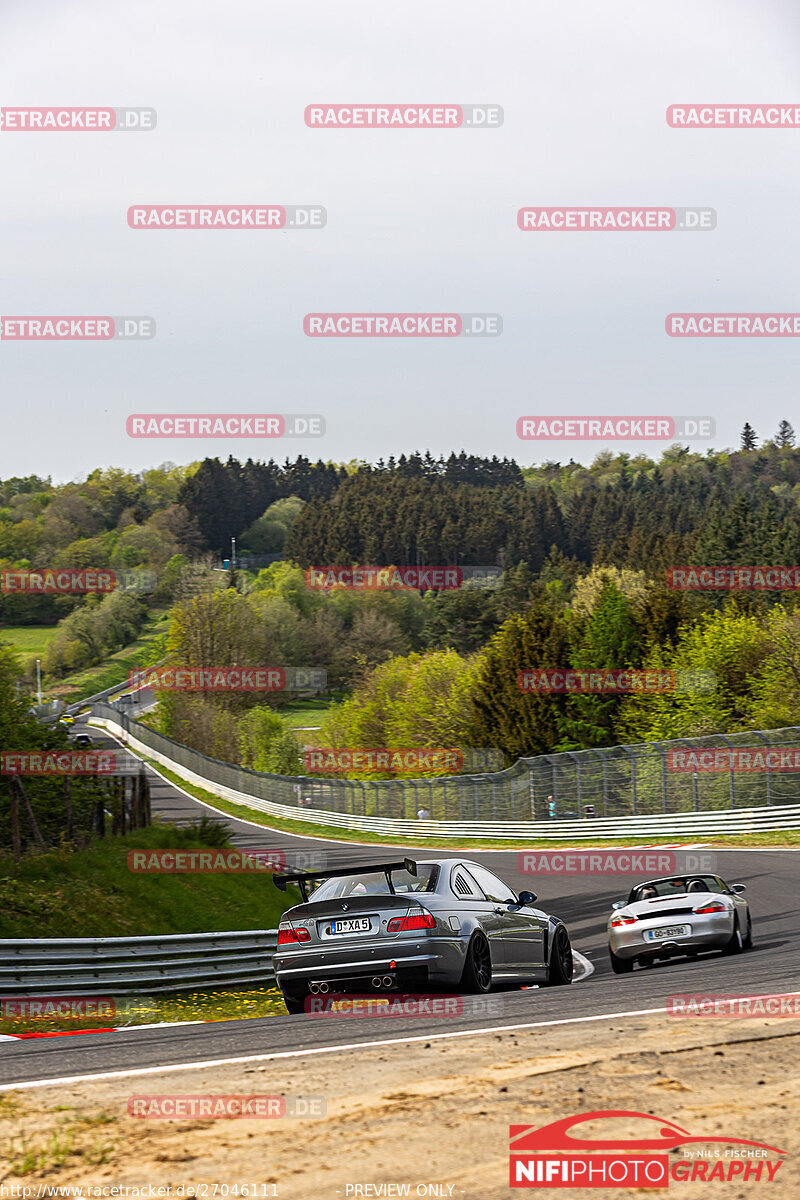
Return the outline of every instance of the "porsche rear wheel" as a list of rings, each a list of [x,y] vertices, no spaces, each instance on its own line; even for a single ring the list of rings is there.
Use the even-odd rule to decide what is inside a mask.
[[[557,986],[568,985],[572,983],[573,969],[572,951],[569,936],[566,929],[563,925],[559,925],[556,930],[552,941],[546,986]]]
[[[633,970],[634,962],[633,958],[624,959],[618,956],[609,948],[609,955],[612,969],[615,974],[629,973]]]
[[[476,932],[472,937],[468,946],[466,960],[461,981],[461,989],[468,993],[487,993],[491,990],[492,976],[492,969],[490,949],[484,933]]]
[[[744,947],[743,939],[739,923],[738,914],[734,914],[734,926],[732,935],[728,942],[724,948],[723,953],[730,955],[741,953]]]

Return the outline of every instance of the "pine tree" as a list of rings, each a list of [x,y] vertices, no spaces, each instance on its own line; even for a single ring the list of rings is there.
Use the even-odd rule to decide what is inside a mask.
[[[757,436],[754,430],[747,421],[743,428],[741,436],[741,449],[747,451],[752,451],[756,449],[757,441]]]
[[[795,443],[795,433],[792,426],[787,419],[781,420],[775,440],[775,444],[779,447],[792,447]]]

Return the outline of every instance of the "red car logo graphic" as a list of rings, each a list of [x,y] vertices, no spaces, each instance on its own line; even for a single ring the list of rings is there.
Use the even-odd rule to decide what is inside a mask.
[[[511,1152],[515,1154],[534,1153],[540,1151],[561,1151],[581,1153],[591,1150],[618,1151],[663,1151],[682,1145],[713,1142],[761,1148],[777,1154],[787,1153],[764,1143],[737,1138],[702,1136],[696,1137],[674,1124],[641,1112],[603,1110],[573,1115],[540,1128],[529,1125],[510,1125],[509,1130]],[[570,1131],[574,1126],[603,1118],[637,1118],[658,1126],[657,1136],[641,1138],[604,1140],[571,1136]]]

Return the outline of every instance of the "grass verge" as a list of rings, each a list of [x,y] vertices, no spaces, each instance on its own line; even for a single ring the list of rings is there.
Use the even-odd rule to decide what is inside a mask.
[[[17,865],[9,855],[0,857],[0,891],[3,897],[0,928],[1,938],[138,936],[274,928],[284,908],[295,901],[272,886],[270,874],[147,874],[128,870],[127,857],[129,850],[193,848],[211,844],[194,829],[159,824],[124,836],[98,840],[78,851],[65,847],[27,856]]]
[[[15,1035],[26,1033],[48,1034],[55,1033],[78,1033],[83,1030],[128,1027],[158,1023],[201,1021],[205,1022],[250,1019],[287,1014],[279,988],[246,984],[240,988],[233,987],[165,994],[98,998],[99,1015],[22,1017],[0,1016],[0,1034]]]

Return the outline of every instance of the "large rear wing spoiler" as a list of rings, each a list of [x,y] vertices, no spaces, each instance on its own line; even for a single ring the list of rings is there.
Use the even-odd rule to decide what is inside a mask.
[[[391,894],[396,894],[391,879],[391,872],[397,870],[405,870],[414,877],[418,874],[416,861],[405,859],[400,861],[342,868],[317,872],[286,873],[273,875],[273,882],[278,889],[285,892],[289,883],[295,883],[299,885],[305,903],[308,899],[308,883],[317,880],[324,880],[332,878],[383,872],[386,877],[388,888]]]

